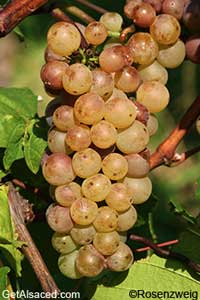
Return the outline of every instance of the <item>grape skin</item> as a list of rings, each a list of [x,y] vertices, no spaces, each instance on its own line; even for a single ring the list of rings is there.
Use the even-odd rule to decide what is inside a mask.
[[[69,129],[68,129],[65,140],[66,144],[69,147],[74,151],[80,151],[85,149],[89,147],[91,143],[90,130],[90,129],[88,126],[84,125],[77,125],[73,127]]]
[[[115,86],[119,89],[126,93],[135,92],[140,84],[141,83],[141,79],[137,69],[131,66],[126,66],[128,67],[124,67],[123,70],[116,72],[114,78],[115,82]]]
[[[119,248],[120,239],[119,235],[116,231],[112,231],[112,232],[103,233],[97,232],[94,237],[93,244],[96,249],[102,254],[107,256],[108,255],[112,255],[115,251],[116,253],[118,246]]]
[[[112,94],[114,86],[114,82],[111,74],[108,73],[104,71],[99,68],[95,68],[97,69],[92,70],[93,81],[92,83],[91,90],[89,91],[95,92],[105,100],[107,100]]]
[[[94,237],[96,233],[96,231],[93,225],[86,226],[78,225],[76,224],[72,229],[70,232],[70,234],[75,243],[79,245],[83,245],[90,244],[92,242]]]
[[[74,182],[71,182],[71,183],[64,185],[59,186],[55,188],[54,195],[56,202],[58,202],[60,205],[68,207],[76,200],[81,198],[82,197],[80,185]]]
[[[148,200],[152,192],[152,185],[151,180],[147,177],[136,179],[138,178],[131,178],[125,177],[124,181],[123,181],[126,186],[131,194],[132,196],[132,204],[139,204],[143,203]]]
[[[79,251],[77,250],[74,251],[68,254],[63,254],[59,257],[58,262],[58,266],[61,273],[67,277],[73,279],[78,279],[82,277],[82,275],[78,270],[76,266],[76,262]]]
[[[93,201],[98,202],[104,200],[110,191],[111,187],[111,183],[109,179],[105,175],[101,174],[97,174],[97,175],[92,176],[84,180],[82,184],[82,192],[85,197]]]
[[[148,120],[147,123],[147,128],[150,136],[154,135],[157,131],[158,130],[158,126],[159,126],[157,118],[153,115],[150,115]]]
[[[166,69],[156,60],[151,64],[147,66],[145,65],[143,65],[139,66],[138,69],[140,76],[143,81],[158,81],[162,83],[164,85],[166,85],[168,80],[168,73]]]
[[[91,129],[91,139],[94,145],[101,149],[106,149],[114,145],[117,139],[117,131],[113,125],[111,123],[104,120],[103,120],[98,123],[92,126]]]
[[[78,248],[78,246],[73,240],[70,235],[63,233],[54,232],[51,240],[53,248],[58,252],[62,254],[66,254],[70,253]]]
[[[135,154],[131,153],[131,154],[125,156],[126,159],[128,163],[128,168],[127,177],[136,178],[140,178],[144,177],[149,173],[150,169],[150,167],[149,162],[140,155],[139,154]]]
[[[117,226],[118,215],[116,211],[113,209],[107,206],[103,206],[98,208],[98,212],[93,224],[95,228],[98,232],[110,232],[116,230]]]
[[[69,208],[54,204],[51,204],[48,208],[46,212],[46,216],[47,222],[50,228],[55,231],[59,233],[69,233],[70,231],[73,227],[73,222],[71,217],[70,214]]]
[[[71,217],[76,224],[81,225],[88,225],[92,223],[95,219],[97,214],[98,208],[97,204],[93,201],[90,200],[86,198],[80,198],[82,199],[78,199],[73,202],[70,208],[70,211]],[[70,231],[72,229],[71,227]]]
[[[94,22],[89,23],[85,29],[85,36],[88,42],[92,44],[93,45],[97,45],[101,44],[106,40],[107,36],[108,35],[107,30],[103,23],[98,22],[94,21]]]
[[[114,183],[113,185],[112,183],[111,189],[105,200],[108,206],[112,208],[118,212],[121,212],[127,210],[131,205],[132,201],[130,193],[127,187],[124,183]]]
[[[131,207],[126,211],[118,214],[117,231],[121,232],[126,231],[132,228],[136,222],[137,220],[137,212],[135,208],[131,205]]]
[[[128,164],[125,158],[121,155],[117,153],[112,153],[110,154],[109,154],[103,159],[102,164],[102,170],[105,175],[112,180],[119,180],[126,176],[126,175],[128,171]]]
[[[153,22],[156,16],[156,12],[154,8],[148,3],[143,2],[134,7],[132,15],[133,22],[137,25],[143,28],[148,28]]]
[[[70,128],[74,126],[75,124],[75,120],[74,116],[73,109],[71,106],[65,105],[61,105],[54,111],[53,116],[53,122],[56,127],[60,130],[65,132],[66,131]]]
[[[123,20],[120,14],[119,14],[115,12],[106,12],[101,16],[100,21],[107,29],[107,30],[111,31],[118,32],[121,30],[121,25],[122,27]]]
[[[73,150],[68,147],[65,142],[66,134],[66,132],[63,132],[57,129],[58,128],[53,128],[48,134],[48,146],[49,150],[53,153],[59,152],[69,154],[73,153]]]

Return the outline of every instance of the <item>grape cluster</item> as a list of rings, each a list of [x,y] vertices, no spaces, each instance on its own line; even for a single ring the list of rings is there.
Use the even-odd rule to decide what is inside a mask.
[[[41,68],[41,78],[48,94],[58,96],[50,102],[46,110],[47,121],[50,126],[48,137],[48,146],[50,153],[45,154],[42,167],[44,177],[50,185],[50,194],[54,202],[47,210],[46,215],[48,224],[55,232],[52,237],[52,245],[60,254],[58,265],[61,272],[69,278],[91,277],[98,275],[106,268],[117,272],[127,270],[133,262],[132,250],[125,244],[128,230],[133,227],[137,219],[137,213],[134,206],[146,202],[151,194],[152,186],[148,173],[150,169],[148,145],[150,137],[156,133],[158,122],[154,114],[164,110],[168,104],[170,96],[166,85],[168,78],[167,68],[175,68],[181,64],[185,58],[187,48],[180,38],[181,30],[179,20],[185,15],[184,23],[188,23],[183,0],[128,0],[124,7],[124,12],[127,18],[132,19],[134,23],[130,26],[132,33],[125,40],[109,38],[110,32],[121,33],[123,20],[119,13],[111,12],[103,14],[98,22],[92,22],[86,27],[76,23],[58,22],[51,26],[47,34],[48,46],[45,53],[46,64]],[[81,48],[81,42],[83,38],[88,42],[88,49]],[[186,7],[191,4],[187,0]]]

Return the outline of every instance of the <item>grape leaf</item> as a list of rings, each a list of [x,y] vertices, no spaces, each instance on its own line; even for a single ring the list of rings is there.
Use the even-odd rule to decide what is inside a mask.
[[[10,265],[15,271],[18,276],[20,276],[21,272],[21,262],[23,258],[23,256],[19,249],[20,247],[23,243],[17,241],[17,238],[14,232],[13,223],[12,225],[9,206],[8,201],[8,187],[4,185],[3,185],[1,186],[0,187],[0,208],[1,206],[0,213],[0,248]]]
[[[9,138],[7,146],[3,159],[3,164],[5,169],[8,170],[14,161],[24,157],[23,150],[23,139],[26,126],[24,121],[22,120],[19,122],[18,122],[16,126],[12,132]]]
[[[7,298],[3,296],[3,290],[4,292],[7,288],[7,274],[9,273],[10,269],[7,267],[1,267],[0,270],[0,300],[2,300],[7,299]]]
[[[200,177],[197,181],[197,185],[196,198],[199,202],[200,200]]]
[[[15,35],[16,34],[20,41],[24,41],[24,37],[25,38],[23,33],[19,26],[16,26],[13,31],[14,31]]]
[[[200,291],[200,285],[199,281],[193,278],[190,274],[185,268],[183,264],[177,261],[171,259],[167,259],[161,258],[155,255],[151,255],[153,256],[135,262],[129,271],[127,276],[124,281],[122,274],[118,273],[115,277],[121,276],[121,279],[117,285],[113,284],[113,280],[112,276],[107,276],[107,284],[101,285],[96,286],[96,292],[94,282],[90,282],[90,287],[86,286],[86,290],[93,289],[95,291],[93,295],[87,296],[83,299],[86,300],[92,299],[95,300],[125,300],[130,299],[129,294],[130,290],[134,290],[155,291],[175,291],[179,292],[184,291],[191,291],[195,292]],[[148,295],[148,299],[155,299],[155,297],[149,297]],[[136,296],[135,299],[139,299]]]
[[[172,209],[175,213],[180,215],[186,220],[190,223],[194,224],[195,222],[195,218],[183,207],[181,203],[174,198],[172,199],[170,199],[169,204],[170,204]]]

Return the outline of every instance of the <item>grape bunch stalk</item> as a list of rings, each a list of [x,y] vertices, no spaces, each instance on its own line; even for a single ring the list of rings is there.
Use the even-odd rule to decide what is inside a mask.
[[[186,57],[199,64],[200,57],[193,49],[199,46],[198,28],[199,20],[192,20],[188,15],[188,7],[191,1],[173,0],[127,0],[124,9],[125,18],[130,19],[131,25],[123,30],[123,17],[116,12],[105,12],[98,21],[92,21],[86,27],[78,23],[59,21],[51,26],[47,35],[47,47],[45,53],[46,62],[41,71],[41,78],[48,94],[55,97],[46,107],[46,118],[50,127],[48,135],[48,150],[42,162],[43,175],[50,186],[50,195],[54,202],[48,208],[46,214],[47,222],[53,231],[52,244],[56,251],[60,253],[58,264],[60,271],[69,278],[92,277],[99,275],[104,269],[120,272],[130,268],[134,259],[131,249],[126,245],[127,231],[133,227],[137,220],[137,211],[135,207],[147,201],[152,191],[152,183],[148,176],[150,169],[148,144],[151,136],[156,133],[158,126],[156,115],[167,107],[171,96],[166,86],[168,79],[168,70],[180,66]],[[180,21],[196,35],[186,40],[182,38]],[[87,47],[82,47],[83,38],[86,43]]]

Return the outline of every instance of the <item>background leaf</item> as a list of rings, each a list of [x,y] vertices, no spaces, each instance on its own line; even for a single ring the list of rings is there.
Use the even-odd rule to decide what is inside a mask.
[[[3,297],[2,293],[7,289],[7,274],[9,273],[10,269],[7,267],[1,267],[0,270],[0,300],[8,299],[4,297]]]

